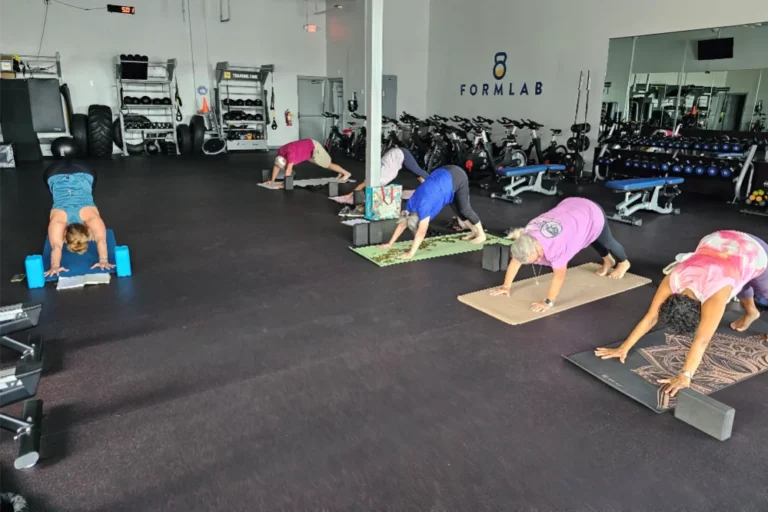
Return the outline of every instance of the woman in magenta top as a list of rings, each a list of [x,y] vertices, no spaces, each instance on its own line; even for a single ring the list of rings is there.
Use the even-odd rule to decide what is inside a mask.
[[[318,142],[311,139],[304,139],[289,143],[279,148],[273,167],[271,180],[266,183],[274,184],[281,169],[285,169],[285,176],[291,176],[293,172],[293,166],[306,161],[310,161],[321,167],[337,173],[339,180],[344,181],[348,180],[352,175],[340,166],[333,163],[330,156],[323,146]]]
[[[568,198],[559,203],[555,208],[535,218],[525,228],[515,229],[507,237],[514,240],[510,247],[510,261],[503,286],[491,291],[491,295],[509,295],[512,284],[522,264],[534,264],[545,265],[553,268],[553,278],[546,297],[541,301],[532,304],[531,309],[537,312],[542,312],[553,307],[564,282],[569,261],[579,252],[590,245],[603,257],[603,264],[597,275],[615,278],[622,278],[631,266],[623,248],[613,237],[604,213],[600,206],[589,200],[582,198]]]
[[[726,306],[734,297],[738,297],[745,311],[741,318],[730,324],[731,329],[744,332],[760,315],[753,297],[768,297],[768,244],[755,236],[735,231],[718,231],[703,238],[698,245],[695,252],[689,255],[681,255],[663,280],[646,314],[622,345],[616,348],[598,348],[594,353],[603,359],[618,358],[623,364],[630,349],[660,321],[673,333],[695,335],[680,374],[674,378],[658,380],[660,384],[665,384],[664,391],[674,397],[680,389],[689,387],[691,380],[699,365],[712,337],[720,325]]]

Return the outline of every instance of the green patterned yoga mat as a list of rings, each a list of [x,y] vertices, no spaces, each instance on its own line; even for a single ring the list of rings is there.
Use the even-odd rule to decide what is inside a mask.
[[[353,251],[381,267],[410,262],[482,250],[484,244],[474,244],[460,239],[468,233],[455,234],[426,238],[413,258],[405,260],[397,257],[411,249],[412,241],[406,241],[395,243],[391,249],[381,249],[377,245],[357,248],[349,247]],[[487,238],[486,244],[508,244],[512,241],[486,234]]]

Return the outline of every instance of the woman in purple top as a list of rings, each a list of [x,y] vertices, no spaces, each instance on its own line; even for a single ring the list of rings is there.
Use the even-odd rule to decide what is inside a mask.
[[[509,295],[512,284],[522,264],[538,264],[553,267],[553,278],[546,297],[542,301],[533,303],[530,308],[536,312],[543,312],[553,307],[563,285],[569,261],[580,251],[590,245],[603,257],[603,264],[597,274],[617,279],[623,277],[630,267],[624,248],[613,237],[602,208],[592,201],[582,198],[568,198],[559,203],[555,208],[535,218],[525,228],[515,229],[507,237],[514,240],[510,247],[510,261],[503,286],[491,291],[491,295]]]

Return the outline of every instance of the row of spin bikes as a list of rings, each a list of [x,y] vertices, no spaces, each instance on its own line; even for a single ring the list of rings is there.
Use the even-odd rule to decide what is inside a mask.
[[[382,155],[392,148],[400,147],[408,149],[427,172],[448,164],[460,166],[466,170],[471,180],[488,184],[496,175],[497,169],[537,164],[561,164],[566,166],[566,173],[581,177],[585,162],[577,148],[569,148],[557,142],[563,130],[551,129],[549,144],[543,148],[540,130],[545,126],[529,119],[515,121],[506,117],[494,120],[478,116],[471,119],[455,116],[450,118],[434,115],[426,119],[421,119],[404,112],[398,120],[382,117]],[[330,132],[325,141],[325,147],[330,153],[341,154],[360,161],[365,161],[367,131],[365,123],[368,117],[353,113],[346,129],[339,129],[339,115],[327,112],[323,115],[333,122]],[[525,149],[517,140],[518,130],[530,130],[530,143]],[[496,142],[490,137],[495,123],[504,128],[503,137]]]

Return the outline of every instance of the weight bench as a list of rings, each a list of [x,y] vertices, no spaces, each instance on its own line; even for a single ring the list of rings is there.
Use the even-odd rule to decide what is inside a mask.
[[[504,194],[491,193],[491,198],[500,199],[512,202],[518,204],[522,203],[522,199],[518,196],[524,192],[534,192],[549,196],[562,195],[562,193],[558,188],[557,183],[561,177],[560,172],[565,171],[565,166],[557,164],[548,164],[544,165],[531,165],[519,167],[507,167],[496,171],[498,176],[511,179],[510,184],[504,187]],[[547,188],[543,186],[544,179],[554,182],[551,188]]]
[[[27,344],[16,340],[7,336],[18,331],[34,327],[38,324],[42,306],[40,302],[13,305],[0,308],[0,344],[21,354],[20,360],[16,367],[0,371],[0,408],[26,400],[20,419],[0,412],[0,428],[14,434],[14,439],[19,440],[19,453],[13,465],[18,469],[33,467],[39,459],[42,415],[42,400],[27,400],[35,396],[42,373],[43,364],[42,337],[31,337]]]
[[[609,181],[605,183],[607,187],[619,193],[625,193],[625,199],[616,206],[616,213],[607,215],[609,219],[638,226],[642,225],[642,219],[631,216],[638,211],[651,211],[662,214],[679,214],[681,209],[673,208],[672,199],[681,193],[677,186],[685,182],[683,177],[655,177],[653,178],[640,178]],[[659,202],[662,195],[666,200],[666,204],[662,207]]]
[[[10,334],[37,326],[40,317],[42,306],[41,302],[5,306],[0,308],[0,345],[20,353],[21,362],[42,362],[43,352],[42,338],[30,336],[26,343],[10,338]]]

